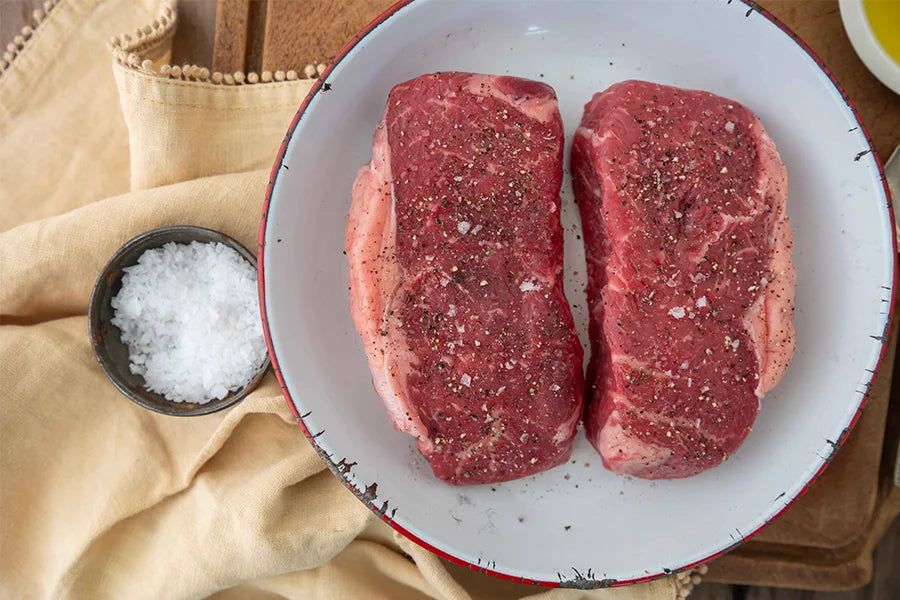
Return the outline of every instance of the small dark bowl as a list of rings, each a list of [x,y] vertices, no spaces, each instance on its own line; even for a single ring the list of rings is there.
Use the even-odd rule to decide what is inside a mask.
[[[242,388],[230,393],[221,400],[214,399],[204,404],[171,401],[160,395],[146,389],[144,378],[131,372],[128,347],[121,341],[119,329],[110,322],[114,314],[110,300],[119,292],[125,267],[134,265],[145,250],[160,247],[169,242],[185,244],[195,241],[203,243],[218,242],[231,247],[256,268],[256,257],[236,240],[214,230],[192,226],[170,226],[151,230],[128,241],[109,260],[94,285],[89,305],[89,330],[93,351],[102,369],[116,388],[138,405],[156,412],[173,416],[196,416],[212,413],[236,404],[258,386],[270,365],[268,355],[251,382]]]

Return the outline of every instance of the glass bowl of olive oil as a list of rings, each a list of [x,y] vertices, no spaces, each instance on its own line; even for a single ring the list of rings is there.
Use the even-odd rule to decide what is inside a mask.
[[[840,13],[846,31],[855,51],[866,66],[879,80],[896,93],[900,94],[900,0],[840,0]]]

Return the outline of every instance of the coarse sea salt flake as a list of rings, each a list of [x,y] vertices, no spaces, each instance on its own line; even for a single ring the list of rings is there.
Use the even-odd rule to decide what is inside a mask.
[[[706,306],[707,306],[707,300],[706,296],[702,296],[696,300],[695,304],[697,308],[702,308]]]
[[[470,387],[472,379],[468,374],[463,374],[460,378],[460,383],[465,386]]]
[[[677,319],[681,319],[685,316],[686,312],[684,308],[680,306],[678,306],[670,309],[668,312],[669,315]]]
[[[233,249],[223,244],[193,242],[189,244],[170,243],[144,252],[135,265],[125,268],[120,290],[111,300],[114,316],[111,323],[120,329],[122,342],[128,346],[131,372],[143,376],[146,389],[160,394],[171,401],[204,404],[214,399],[220,399],[248,384],[265,359],[266,349],[259,317],[256,270]]]
[[[528,281],[524,281],[520,284],[519,288],[521,292],[535,291],[540,290],[540,285],[533,281],[529,280]]]
[[[460,234],[465,235],[470,230],[471,226],[470,222],[464,221],[460,221],[457,226],[457,229]]]

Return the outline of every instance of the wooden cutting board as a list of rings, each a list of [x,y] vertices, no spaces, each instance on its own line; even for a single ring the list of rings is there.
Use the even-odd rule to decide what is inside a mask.
[[[900,510],[900,492],[890,482],[900,430],[900,403],[895,399],[887,440],[885,436],[897,337],[895,330],[890,343],[890,350],[858,423],[819,480],[778,519],[749,542],[710,564],[709,581],[828,590],[863,586],[872,576],[872,549]],[[328,63],[359,30],[393,3],[389,0],[305,0],[219,0],[214,40],[213,69],[220,72],[292,70],[302,73],[307,64]],[[855,102],[883,161],[900,141],[900,98],[877,81],[861,64],[843,30],[836,0],[818,1],[766,0],[760,4],[787,24],[821,56]]]

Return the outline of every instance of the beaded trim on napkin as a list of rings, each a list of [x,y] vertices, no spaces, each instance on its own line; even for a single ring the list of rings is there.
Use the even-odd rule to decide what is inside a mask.
[[[166,63],[158,65],[147,56],[147,52],[157,40],[165,39],[173,35],[177,18],[177,14],[172,5],[166,2],[160,12],[160,16],[149,25],[138,29],[133,36],[127,34],[113,37],[107,44],[116,61],[124,67],[138,70],[159,77],[224,85],[245,85],[296,80],[305,78],[316,79],[326,68],[325,64],[307,64],[300,73],[294,70],[261,71],[262,73],[237,71],[233,73],[212,72],[207,68],[194,64],[174,65]]]
[[[244,85],[318,78],[327,66],[323,63],[309,63],[301,71],[291,70],[273,70],[226,73],[210,70],[195,64],[174,65],[169,63],[161,63],[153,59],[154,52],[174,35],[177,19],[177,14],[173,2],[163,2],[156,18],[150,23],[129,33],[113,36],[107,45],[115,60],[121,66],[164,78],[203,82],[224,85]],[[27,46],[35,31],[50,15],[52,11],[62,0],[46,0],[43,4],[43,9],[35,9],[32,14],[32,24],[26,26],[8,43],[0,61],[0,76]]]
[[[24,26],[21,30],[19,35],[16,35],[10,43],[6,44],[4,52],[0,61],[0,77],[7,70],[14,60],[26,47],[33,36],[36,28],[49,16],[52,11],[61,0],[47,0],[42,4],[43,8],[35,9],[32,13],[32,24]]]

